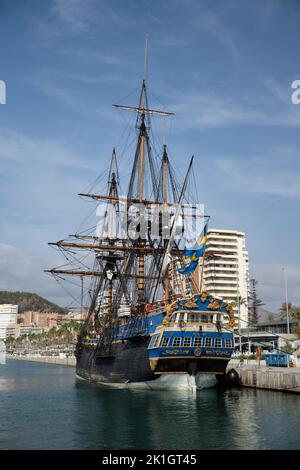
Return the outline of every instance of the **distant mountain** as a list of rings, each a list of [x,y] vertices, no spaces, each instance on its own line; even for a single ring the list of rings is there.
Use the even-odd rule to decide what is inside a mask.
[[[263,324],[267,322],[280,320],[280,314],[271,312],[263,308],[259,307],[258,310],[258,324]]]
[[[69,312],[67,310],[57,305],[34,293],[15,291],[17,292],[5,291],[0,291],[0,304],[14,304],[19,306],[19,313],[26,311],[30,311],[42,312],[47,313],[47,312],[63,314],[67,314]]]

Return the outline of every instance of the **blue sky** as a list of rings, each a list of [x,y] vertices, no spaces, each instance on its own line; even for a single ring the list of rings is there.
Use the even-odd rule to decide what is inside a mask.
[[[96,0],[0,0],[0,25],[1,53],[0,78],[7,83],[7,103],[0,106],[0,289],[35,291],[63,305],[69,303],[66,295],[51,278],[43,274],[43,269],[58,264],[57,254],[47,246],[47,241],[56,241],[74,231],[91,208],[78,197],[107,165],[114,145],[121,152],[123,131],[131,118],[112,108],[111,103],[121,102],[136,103],[143,72],[144,34],[149,33],[149,65],[148,76],[149,100],[153,107],[163,106],[176,114],[169,121],[167,140],[171,157],[182,175],[185,171],[189,157],[194,153],[199,195],[211,217],[211,227],[246,231],[252,276],[259,281],[259,294],[269,309],[276,310],[284,299],[283,264],[287,269],[290,302],[300,305],[299,233],[300,227],[300,162],[300,106],[291,103],[291,83],[299,77],[300,3],[295,0],[215,0],[108,1]],[[162,142],[162,124],[158,120],[153,124],[158,132],[158,149]],[[125,173],[128,169],[124,157],[120,164]]]

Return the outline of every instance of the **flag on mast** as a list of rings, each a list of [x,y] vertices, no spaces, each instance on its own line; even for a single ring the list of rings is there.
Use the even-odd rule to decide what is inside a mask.
[[[199,235],[194,246],[192,248],[184,250],[186,258],[190,260],[189,264],[183,268],[179,268],[178,270],[179,274],[188,275],[194,272],[198,264],[199,258],[204,256],[205,249],[205,245],[207,240],[207,222],[202,231]]]

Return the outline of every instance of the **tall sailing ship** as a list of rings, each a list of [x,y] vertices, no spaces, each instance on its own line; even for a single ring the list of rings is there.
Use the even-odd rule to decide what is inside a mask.
[[[233,307],[201,290],[203,267],[205,257],[218,255],[205,249],[208,217],[204,215],[194,214],[195,202],[190,200],[189,188],[192,171],[192,158],[189,165],[183,184],[179,185],[170,162],[167,146],[163,145],[161,155],[154,155],[151,137],[151,116],[166,117],[173,113],[150,108],[148,104],[146,81],[144,76],[138,106],[113,105],[118,108],[136,113],[136,144],[126,197],[120,195],[120,182],[116,152],[112,152],[106,194],[100,194],[90,191],[79,196],[97,201],[102,209],[102,222],[95,233],[78,232],[66,239],[53,243],[71,263],[69,270],[65,267],[54,268],[48,271],[56,277],[77,276],[81,281],[81,290],[85,281],[89,279],[88,296],[90,300],[87,314],[79,335],[76,350],[76,375],[83,379],[112,386],[158,389],[183,389],[195,390],[215,385],[219,377],[223,378],[234,347],[233,329],[234,325]],[[193,242],[187,245],[186,228],[191,221],[200,224],[201,229]],[[93,259],[93,264],[90,268],[80,257],[78,263],[74,263],[77,253],[88,253]]]

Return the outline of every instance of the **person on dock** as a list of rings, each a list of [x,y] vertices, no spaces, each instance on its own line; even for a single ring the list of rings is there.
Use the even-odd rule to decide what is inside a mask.
[[[258,367],[260,367],[260,361],[262,353],[262,352],[260,347],[256,347],[256,351],[255,352],[258,362]]]

